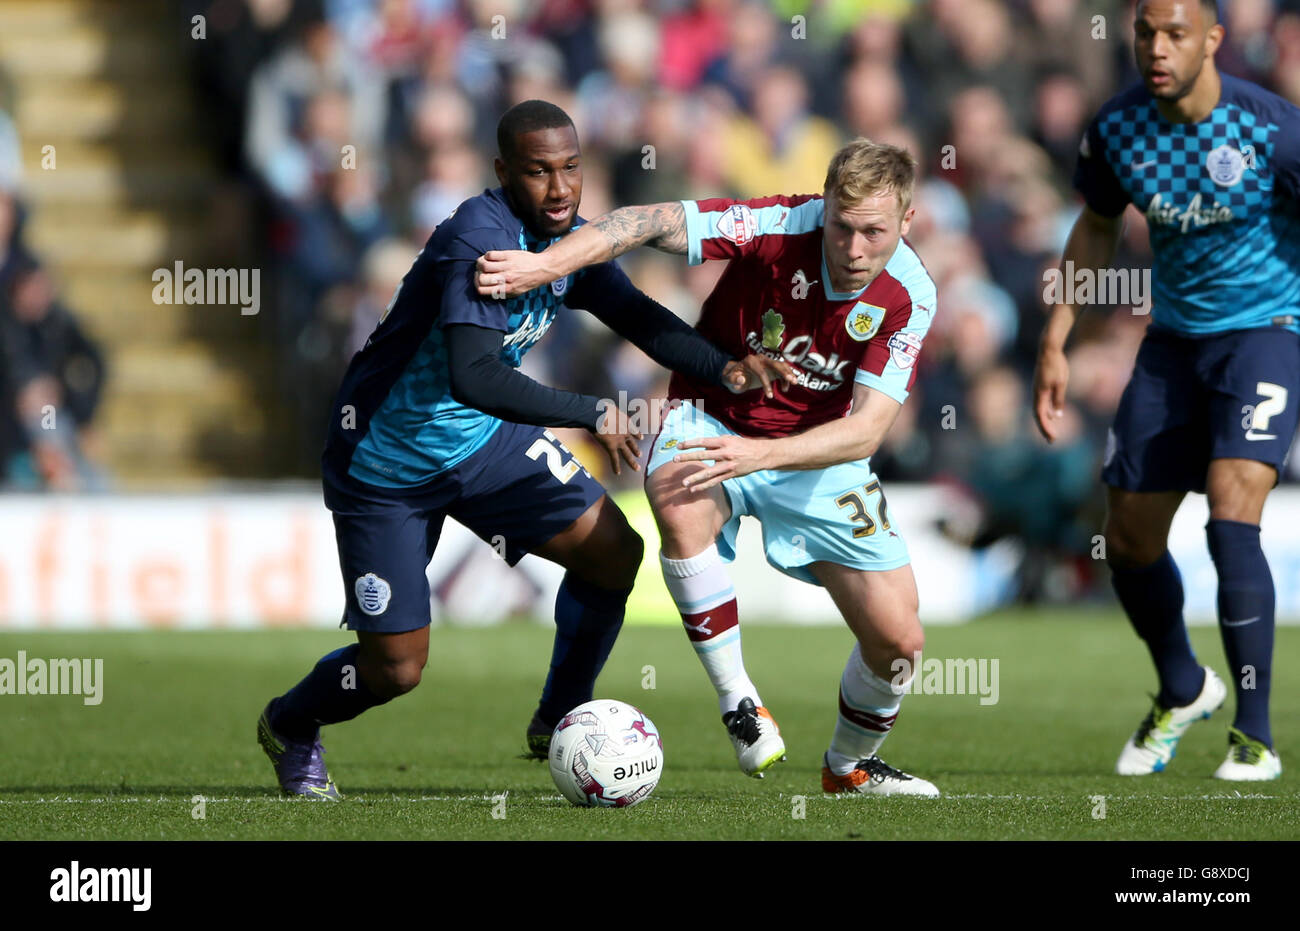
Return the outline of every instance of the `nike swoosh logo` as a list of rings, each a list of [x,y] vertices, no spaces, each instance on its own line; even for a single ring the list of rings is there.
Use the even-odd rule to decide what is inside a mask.
[[[1156,164],[1158,161],[1153,159],[1139,163],[1137,162],[1132,162],[1130,167],[1134,170],[1141,170]]]
[[[1249,441],[1258,441],[1276,439],[1276,435],[1256,433],[1253,429],[1246,431],[1245,439]]]
[[[1257,616],[1237,621],[1222,620],[1222,626],[1229,627],[1238,627],[1247,625],[1260,620],[1261,616]]]

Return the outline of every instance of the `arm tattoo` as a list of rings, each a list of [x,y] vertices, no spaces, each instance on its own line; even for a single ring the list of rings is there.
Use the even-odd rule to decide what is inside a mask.
[[[687,253],[687,238],[684,209],[679,201],[651,205],[624,207],[591,221],[588,225],[600,231],[609,242],[611,260],[643,244],[647,244],[661,251],[683,255]]]

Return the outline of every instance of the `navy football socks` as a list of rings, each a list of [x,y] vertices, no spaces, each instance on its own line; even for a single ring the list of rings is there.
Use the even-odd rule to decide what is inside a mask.
[[[1134,569],[1112,568],[1112,584],[1120,602],[1138,635],[1146,644],[1156,665],[1160,686],[1156,701],[1165,708],[1185,705],[1193,701],[1202,689],[1205,675],[1191,648],[1183,618],[1184,594],[1180,572],[1167,549],[1160,559],[1149,566]]]
[[[366,710],[390,700],[377,697],[363,682],[357,662],[360,645],[355,643],[325,655],[307,676],[277,701],[270,722],[275,731],[293,740],[309,740],[314,738],[319,726],[351,720]]]
[[[1210,553],[1218,573],[1218,606],[1220,631],[1237,699],[1237,708],[1233,726],[1247,735],[1272,747],[1268,707],[1271,682],[1271,665],[1274,637],[1275,591],[1269,567],[1261,546],[1259,526],[1235,521],[1211,519],[1206,528]]]
[[[614,645],[623,621],[625,608],[631,589],[616,591],[600,588],[582,580],[572,572],[567,572],[558,590],[555,609],[556,631],[549,673],[543,690],[539,713],[545,723],[554,724],[572,708],[591,700],[596,679]]]

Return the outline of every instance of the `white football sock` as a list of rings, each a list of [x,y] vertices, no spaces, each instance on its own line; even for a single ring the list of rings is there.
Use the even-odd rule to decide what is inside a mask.
[[[743,664],[735,590],[715,546],[711,544],[705,551],[685,559],[671,559],[659,553],[666,586],[678,609],[692,644],[718,694],[720,711],[725,714],[736,709],[741,699],[748,697],[761,706],[761,699]]]
[[[841,679],[837,720],[827,757],[832,772],[841,775],[851,772],[860,760],[875,755],[892,727],[901,705],[902,695],[900,690],[905,688],[907,683],[900,683],[898,689],[871,671],[862,658],[859,644],[855,643],[851,651]]]

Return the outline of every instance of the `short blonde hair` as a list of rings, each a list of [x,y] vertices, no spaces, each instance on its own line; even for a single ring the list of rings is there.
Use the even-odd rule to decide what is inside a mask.
[[[832,158],[826,175],[823,196],[842,205],[852,205],[867,197],[894,193],[897,197],[903,214],[911,205],[916,176],[916,161],[908,151],[898,146],[874,142],[860,137],[841,147]]]

